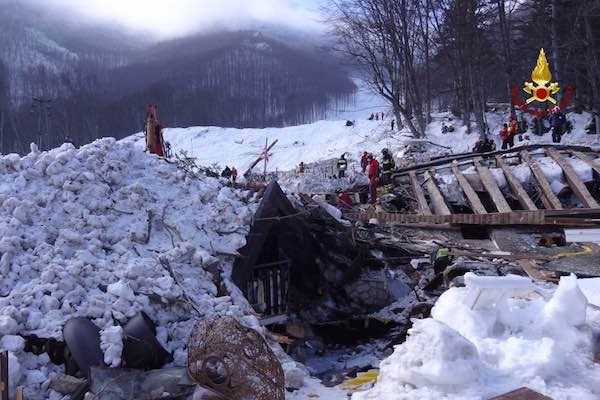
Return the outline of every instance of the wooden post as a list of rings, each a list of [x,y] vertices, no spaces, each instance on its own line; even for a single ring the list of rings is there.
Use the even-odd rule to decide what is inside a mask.
[[[521,159],[527,163],[532,172],[536,182],[537,182],[542,201],[545,208],[550,210],[553,209],[560,210],[562,209],[562,205],[559,199],[553,192],[550,185],[541,169],[531,157],[528,151],[524,150],[520,152]]]
[[[532,200],[516,177],[512,173],[510,169],[504,162],[500,155],[496,155],[496,160],[497,164],[502,170],[512,191],[519,201],[525,210],[533,211],[538,209]]]
[[[556,150],[550,147],[546,152],[561,168],[571,189],[581,200],[584,205],[589,208],[598,208],[600,206],[588,190],[583,181],[579,177],[574,169],[568,161],[562,157],[562,155]]]
[[[4,351],[0,353],[0,400],[9,400],[9,386],[8,363],[8,351]]]
[[[24,388],[21,386],[20,386],[16,388],[16,393],[15,400],[24,400]]]

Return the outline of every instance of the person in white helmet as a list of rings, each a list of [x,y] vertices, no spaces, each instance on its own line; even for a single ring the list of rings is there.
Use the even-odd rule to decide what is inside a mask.
[[[558,106],[553,108],[551,117],[550,118],[550,124],[552,128],[552,138],[554,143],[560,143],[562,138],[563,130],[566,120],[566,118]]]

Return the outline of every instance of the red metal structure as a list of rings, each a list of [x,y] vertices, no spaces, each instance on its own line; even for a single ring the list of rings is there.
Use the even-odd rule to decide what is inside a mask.
[[[149,104],[147,107],[147,113],[145,127],[146,148],[150,153],[155,154],[161,157],[165,157],[165,146],[162,131],[162,127],[158,119],[157,108],[156,104]]]

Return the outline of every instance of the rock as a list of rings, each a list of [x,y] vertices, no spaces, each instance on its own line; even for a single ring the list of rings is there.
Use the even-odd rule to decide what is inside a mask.
[[[50,388],[55,391],[62,394],[67,395],[73,394],[78,388],[81,385],[85,382],[85,379],[81,379],[65,374],[60,373],[51,378]]]
[[[305,384],[304,379],[307,373],[298,368],[290,368],[285,371],[285,387],[289,389],[298,389],[302,388]]]

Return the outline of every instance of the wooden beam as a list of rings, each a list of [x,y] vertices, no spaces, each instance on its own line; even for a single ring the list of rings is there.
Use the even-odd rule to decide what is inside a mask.
[[[574,169],[568,161],[555,149],[550,148],[545,151],[562,169],[568,183],[573,191],[581,200],[586,207],[591,208],[597,208],[600,206],[588,190],[583,181],[579,177]]]
[[[428,170],[424,174],[424,178],[426,187],[435,212],[438,215],[450,215],[452,214],[449,208],[445,202],[444,198],[437,186],[432,176]]]
[[[452,170],[468,201],[472,209],[475,214],[486,214],[487,212],[481,201],[476,193],[470,184],[460,170],[456,164],[452,166]]]
[[[537,281],[547,282],[551,282],[555,283],[558,282],[558,278],[551,273],[545,273],[541,271],[537,268],[536,260],[532,259],[519,259],[517,261],[530,278]]]
[[[563,209],[561,202],[552,190],[550,184],[541,169],[531,157],[528,151],[523,150],[520,153],[522,160],[526,162],[531,170],[537,184],[541,197],[541,199],[546,209],[554,209],[559,210]]]
[[[479,174],[481,180],[486,190],[490,195],[492,200],[497,208],[498,212],[503,213],[511,212],[512,208],[508,204],[496,182],[496,181],[489,169],[481,164],[482,157],[476,157],[473,161],[476,168]]]
[[[586,154],[582,152],[573,150],[568,151],[576,157],[587,163],[599,176],[600,174],[600,165],[596,161]]]
[[[16,388],[15,395],[15,400],[24,400],[24,387],[20,386]]]
[[[410,171],[409,174],[411,185],[419,206],[419,213],[423,215],[432,215],[432,213],[427,202],[424,192],[421,186],[418,181],[415,171]]]
[[[530,211],[537,210],[536,206],[519,181],[513,174],[510,168],[504,162],[501,156],[497,154],[496,159],[497,165],[501,168],[512,191],[524,209]]]
[[[344,217],[352,221],[368,221],[374,218],[383,224],[426,224],[430,225],[441,224],[480,225],[547,225],[581,227],[598,227],[600,223],[600,209],[581,209],[589,212],[593,210],[593,214],[571,214],[571,210],[565,210],[561,211],[555,210],[517,211],[506,213],[468,214],[433,215],[428,216],[424,215],[380,212],[374,211],[344,213]]]

